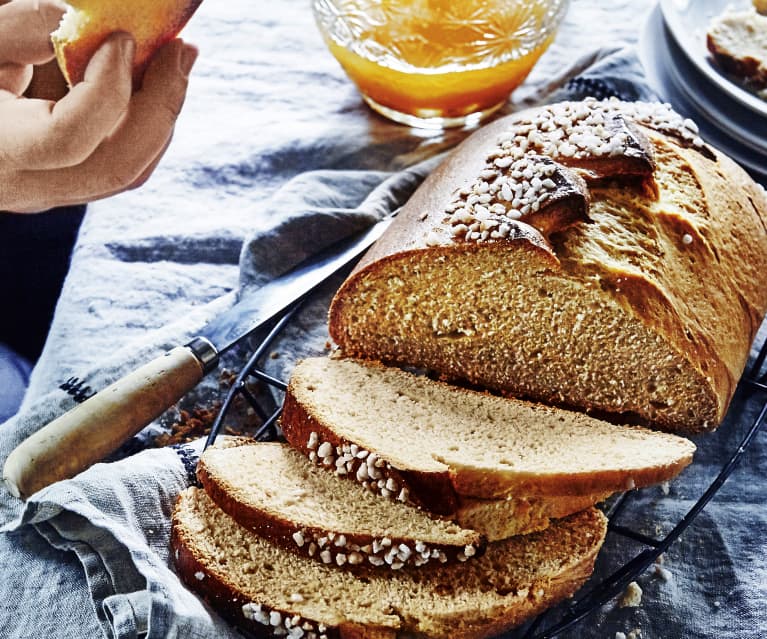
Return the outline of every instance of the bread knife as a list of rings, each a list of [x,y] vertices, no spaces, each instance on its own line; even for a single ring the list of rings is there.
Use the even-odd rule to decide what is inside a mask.
[[[361,255],[388,227],[396,212],[359,234],[335,244],[261,287],[242,295],[236,304],[206,325],[197,336],[183,346],[178,346],[128,374],[46,425],[17,446],[8,457],[3,468],[3,479],[9,493],[24,500],[35,492],[57,481],[72,477],[116,450],[128,439],[158,417],[218,366],[220,356],[249,335],[274,319],[284,310],[310,293],[333,275]]]

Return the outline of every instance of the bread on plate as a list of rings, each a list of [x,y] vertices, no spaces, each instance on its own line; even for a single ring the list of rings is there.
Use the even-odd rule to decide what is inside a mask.
[[[707,47],[716,62],[722,69],[753,89],[760,90],[767,89],[767,16],[757,12],[758,6],[745,11],[735,11],[729,10],[716,17],[709,26],[706,36]]]

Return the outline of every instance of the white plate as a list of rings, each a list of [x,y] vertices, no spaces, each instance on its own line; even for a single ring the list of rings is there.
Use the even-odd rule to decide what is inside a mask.
[[[767,156],[767,118],[761,118],[755,115],[752,110],[745,107],[739,102],[720,92],[712,91],[710,83],[687,59],[671,36],[666,36],[665,41],[670,53],[666,63],[670,78],[676,89],[694,105],[698,113],[716,127],[730,134],[741,143]]]
[[[767,119],[767,101],[763,100],[731,79],[714,64],[706,45],[706,34],[710,21],[727,9],[742,10],[753,6],[750,0],[660,0],[660,6],[666,23],[676,42],[692,64],[723,92]]]
[[[753,177],[763,184],[767,184],[767,156],[745,146],[713,124],[703,116],[685,94],[678,89],[669,70],[668,62],[673,53],[670,47],[673,43],[668,35],[660,9],[656,6],[650,14],[641,31],[638,46],[639,55],[649,85],[663,101],[669,102],[677,112],[694,120],[700,127],[701,136],[704,140],[728,155],[751,173]]]

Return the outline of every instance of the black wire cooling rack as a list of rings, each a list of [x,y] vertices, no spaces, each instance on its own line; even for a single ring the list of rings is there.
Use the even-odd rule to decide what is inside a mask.
[[[502,635],[498,639],[549,639],[571,629],[625,591],[626,587],[646,571],[687,529],[724,484],[753,440],[767,417],[767,372],[762,372],[767,356],[767,340],[765,340],[752,364],[742,378],[738,391],[750,402],[760,402],[758,411],[750,424],[740,424],[746,428],[745,434],[722,464],[721,469],[695,503],[664,537],[656,538],[620,523],[621,517],[631,506],[638,491],[625,492],[605,510],[608,520],[608,539],[612,536],[638,544],[642,549],[595,583],[589,582],[570,602],[544,612],[521,629]],[[278,419],[281,411],[280,404],[267,406],[250,390],[257,381],[282,393],[287,387],[285,382],[267,373],[264,364],[272,344],[301,309],[307,298],[290,306],[274,323],[258,344],[247,362],[240,370],[228,392],[212,426],[205,447],[214,442],[233,404],[238,397],[244,398],[261,420],[261,425],[252,437],[259,440],[274,440],[280,437]]]

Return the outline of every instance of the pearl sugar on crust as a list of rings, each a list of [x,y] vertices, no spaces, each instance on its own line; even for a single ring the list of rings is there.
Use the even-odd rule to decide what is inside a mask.
[[[515,238],[516,222],[524,222],[550,205],[567,197],[578,196],[582,190],[575,175],[566,168],[545,157],[536,154],[514,158],[507,156],[491,156],[486,167],[471,186],[460,191],[457,198],[448,208],[446,221],[450,224],[453,237],[482,242]]]
[[[637,123],[676,137],[693,147],[702,148],[704,144],[693,121],[677,114],[667,103],[628,103],[612,98],[608,100],[589,99],[576,103],[566,102],[554,104],[514,121],[513,125],[499,136],[495,147],[488,155],[485,166],[473,183],[461,189],[445,210],[444,223],[448,225],[453,238],[479,242],[491,242],[516,238],[515,224],[527,221],[542,210],[569,197],[578,197],[585,214],[579,218],[563,216],[557,230],[587,217],[588,193],[577,173],[580,168],[588,175],[595,161],[607,161],[606,174],[592,173],[591,178],[604,178],[612,172],[620,175],[627,161],[640,163],[639,173],[651,174],[654,167],[651,151],[631,123]],[[444,237],[433,230],[427,241],[428,246],[442,244]]]
[[[348,542],[345,535],[330,532],[325,535],[318,535],[308,530],[297,530],[292,536],[294,543],[311,557],[317,557],[325,564],[335,563],[340,566],[367,563],[375,567],[387,566],[397,571],[406,565],[422,566],[434,560],[445,564],[449,559],[444,551],[418,540],[414,542],[412,547],[405,543],[395,543],[388,537],[373,539],[367,544],[359,544]],[[368,451],[356,444],[347,442],[334,446],[331,442],[322,440],[316,431],[311,431],[307,441],[308,457],[312,463],[334,470],[335,475],[351,477],[369,490],[385,498],[411,503],[408,488],[396,480],[392,465],[374,452]],[[464,561],[476,555],[478,549],[470,543],[455,555],[459,561]]]
[[[327,626],[305,619],[298,615],[285,614],[258,603],[253,602],[242,605],[242,613],[245,618],[271,628],[272,634],[276,636],[283,636],[289,639],[328,639]]]

